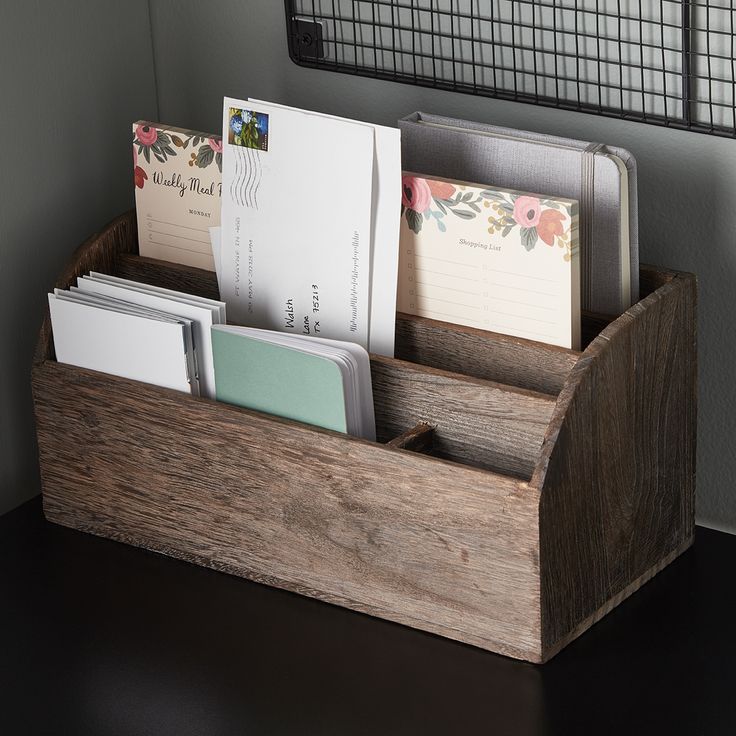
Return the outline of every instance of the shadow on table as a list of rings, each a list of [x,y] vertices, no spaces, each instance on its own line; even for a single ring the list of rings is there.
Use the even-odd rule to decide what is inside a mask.
[[[322,603],[48,524],[37,500],[0,519],[0,622],[4,667],[0,668],[0,733],[44,733],[46,725],[73,734],[342,734],[554,734],[635,732],[721,734],[736,722],[735,677],[726,667],[736,658],[736,592],[726,583],[736,563],[736,540],[726,535],[699,529],[697,546],[545,666],[533,666]]]

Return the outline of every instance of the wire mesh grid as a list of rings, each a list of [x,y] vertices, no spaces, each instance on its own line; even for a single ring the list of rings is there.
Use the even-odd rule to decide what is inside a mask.
[[[286,0],[287,25],[291,58],[300,65],[474,94],[600,114],[736,138],[736,35],[734,2],[715,0]]]

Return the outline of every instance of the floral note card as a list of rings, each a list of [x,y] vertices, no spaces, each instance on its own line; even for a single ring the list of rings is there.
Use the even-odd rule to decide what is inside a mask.
[[[404,172],[402,180],[402,207],[398,299],[398,311],[411,314],[575,349],[580,349],[580,286],[578,232],[578,201],[527,193]]]
[[[215,271],[208,228],[219,226],[222,177],[222,145],[220,136],[142,121],[133,124],[133,159],[140,255]]]

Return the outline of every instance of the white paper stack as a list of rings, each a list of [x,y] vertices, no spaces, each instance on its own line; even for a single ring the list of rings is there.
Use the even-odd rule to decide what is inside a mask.
[[[58,361],[215,399],[214,366],[211,339],[211,326],[225,322],[225,307],[224,303],[94,272],[77,280],[77,286],[68,291],[58,290],[48,296],[56,355]]]

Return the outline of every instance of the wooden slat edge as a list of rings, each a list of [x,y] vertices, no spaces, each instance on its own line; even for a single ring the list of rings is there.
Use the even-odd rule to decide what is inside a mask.
[[[640,264],[640,301],[671,281],[679,275],[690,276],[687,273],[669,269],[663,269],[647,264]]]
[[[401,449],[414,452],[430,453],[432,449],[434,440],[434,427],[426,423],[421,422],[386,443],[386,446],[393,449]]]
[[[134,211],[129,211],[114,219],[100,231],[92,235],[76,249],[54,284],[55,288],[65,289],[76,283],[76,278],[91,270],[95,270],[112,273],[115,269],[115,263],[121,253],[134,253],[137,249],[135,215]],[[42,323],[34,354],[33,363],[37,364],[54,357],[52,335],[48,305],[46,304]]]
[[[216,274],[206,270],[181,264],[176,264],[147,257],[132,255],[123,255],[115,265],[115,275],[153,285],[193,294],[203,297],[219,300],[220,296]]]
[[[609,599],[591,615],[580,623],[577,627],[555,642],[544,646],[540,663],[545,663],[554,657],[569,644],[579,637],[606,615],[636,592],[645,584],[690,548],[694,542],[694,536],[691,536],[633,581],[625,588]]]

